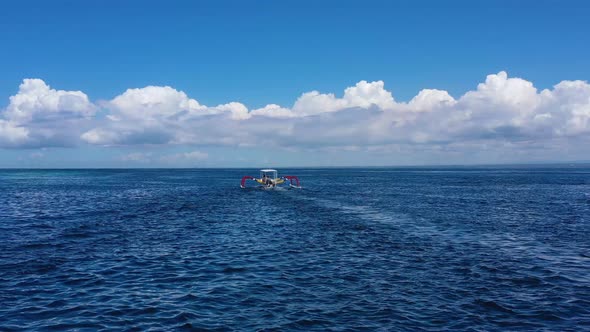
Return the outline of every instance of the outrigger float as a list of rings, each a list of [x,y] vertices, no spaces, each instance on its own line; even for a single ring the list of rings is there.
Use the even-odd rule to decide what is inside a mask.
[[[260,178],[256,178],[251,176],[245,176],[242,178],[240,188],[246,188],[246,181],[251,180],[256,182],[264,188],[269,189],[275,188],[275,187],[288,184],[290,188],[301,188],[299,180],[297,176],[292,176],[290,175],[278,177],[278,173],[277,170],[271,169],[261,169],[260,172]]]

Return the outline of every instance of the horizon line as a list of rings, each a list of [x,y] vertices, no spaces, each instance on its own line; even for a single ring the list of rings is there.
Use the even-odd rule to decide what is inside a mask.
[[[200,169],[205,170],[228,169],[255,169],[266,168],[303,169],[329,169],[364,168],[451,168],[455,167],[459,168],[478,167],[517,167],[536,166],[540,167],[545,166],[590,166],[590,161],[567,161],[565,162],[534,162],[512,163],[489,163],[467,164],[439,164],[419,165],[415,164],[411,165],[375,165],[363,166],[359,165],[317,166],[246,166],[242,167],[236,166],[215,166],[201,167],[197,166],[189,167],[0,167],[0,170],[176,170]]]

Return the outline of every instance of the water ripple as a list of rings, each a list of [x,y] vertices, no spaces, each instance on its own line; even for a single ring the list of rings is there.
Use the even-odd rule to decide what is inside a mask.
[[[0,331],[37,330],[257,330],[261,331],[300,330],[514,331],[590,331],[590,199],[590,169],[535,168],[445,169],[410,168],[406,169],[351,169],[287,170],[303,179],[304,190],[240,190],[239,179],[254,170],[84,170],[0,171]]]

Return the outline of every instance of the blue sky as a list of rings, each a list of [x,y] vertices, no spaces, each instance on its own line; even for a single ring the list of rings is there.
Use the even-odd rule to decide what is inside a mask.
[[[502,1],[486,2],[460,1],[250,1],[26,1],[7,1],[0,4],[0,116],[5,142],[0,144],[0,167],[132,167],[300,165],[378,165],[581,160],[588,151],[575,147],[588,141],[585,101],[586,86],[571,86],[566,94],[552,88],[561,82],[587,81],[590,76],[590,4],[585,1]],[[206,131],[201,120],[169,122],[171,114],[198,112],[180,98],[173,100],[178,109],[144,109],[149,115],[140,120],[126,108],[138,109],[132,104],[114,105],[112,101],[130,89],[148,86],[169,87],[210,108],[203,112],[219,118],[215,126],[234,128]],[[367,96],[324,104],[316,102],[294,107],[303,93],[316,91],[343,99],[344,90],[361,82],[383,82],[384,88],[369,84],[370,92],[389,91],[397,104]],[[72,111],[68,102],[27,108],[10,102],[10,97],[20,94],[25,98],[51,98],[51,91],[82,91],[90,104]],[[264,115],[237,120],[235,105],[222,112],[214,107],[232,102],[240,103],[250,112],[274,103],[299,115],[268,122]],[[491,100],[482,107],[475,104],[482,96],[461,101],[461,97],[486,82],[488,75],[497,75],[505,70],[508,90],[484,95]],[[422,115],[425,106],[406,106],[423,89],[445,90],[456,101],[427,111],[435,115]],[[19,86],[28,78],[41,79],[50,90],[27,95]],[[454,135],[432,125],[447,117],[442,112],[455,115],[462,111],[470,117],[448,125]],[[374,124],[390,121],[400,135],[373,134]],[[284,134],[287,129],[305,127],[306,120],[321,124],[325,132],[290,131],[294,137]],[[529,82],[538,90],[534,98],[510,84]],[[98,127],[103,137],[91,141],[79,137]],[[154,89],[148,98],[174,98]],[[258,128],[263,125],[282,133],[277,137]],[[398,117],[372,113],[373,110],[402,114]],[[342,135],[352,122],[363,126]],[[539,126],[540,117],[556,120]],[[113,132],[134,132],[115,139]],[[542,97],[542,89],[548,89],[555,95]],[[473,135],[472,131],[491,132],[487,135]],[[186,139],[198,130],[202,136]],[[519,133],[511,138],[499,132]],[[518,100],[518,104],[507,104],[506,100]],[[324,107],[332,119],[325,120]],[[418,120],[407,113],[421,114]],[[489,152],[481,154],[482,143]],[[301,136],[311,137],[303,143]],[[67,131],[67,137],[57,137]]]

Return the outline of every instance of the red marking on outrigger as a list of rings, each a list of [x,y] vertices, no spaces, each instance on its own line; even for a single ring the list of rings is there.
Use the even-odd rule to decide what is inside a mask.
[[[291,185],[293,185],[293,184],[294,179],[296,183],[296,187],[300,187],[300,183],[298,178],[297,176],[293,176],[287,175],[289,176],[284,176],[284,178],[289,180]]]
[[[251,176],[244,176],[241,181],[241,188],[245,188],[245,186],[246,180],[250,179],[251,180],[255,180],[255,178]]]

